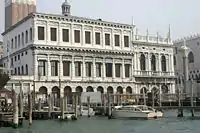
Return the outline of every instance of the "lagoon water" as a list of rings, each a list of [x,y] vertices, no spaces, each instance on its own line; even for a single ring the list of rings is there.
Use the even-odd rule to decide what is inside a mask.
[[[200,119],[191,119],[190,114],[189,112],[184,112],[185,117],[181,118],[177,118],[176,115],[177,110],[172,110],[168,111],[165,111],[165,116],[163,119],[155,120],[123,120],[115,119],[109,120],[105,117],[93,117],[89,118],[83,117],[78,119],[77,121],[61,122],[57,120],[43,121],[33,121],[33,124],[29,129],[27,121],[25,121],[23,127],[18,129],[6,128],[0,128],[0,133],[199,133],[200,131]]]

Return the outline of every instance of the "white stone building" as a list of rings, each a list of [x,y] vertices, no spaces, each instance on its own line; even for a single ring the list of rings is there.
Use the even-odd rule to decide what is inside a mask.
[[[182,39],[174,41],[174,47],[175,45],[174,53],[175,57],[174,55],[175,63],[174,61],[175,67],[175,72],[177,76],[178,74],[178,84],[184,83],[183,68],[183,54],[181,50],[181,46],[183,46],[185,40],[186,45],[189,49],[188,54],[188,80],[191,81],[191,80],[193,81],[194,93],[196,93],[199,97],[200,95],[200,59],[200,51],[199,53],[200,47],[200,35],[193,35],[195,36],[186,37]],[[187,93],[189,93],[191,87],[188,86]]]
[[[116,93],[141,93],[144,87],[145,92],[149,92],[154,89],[162,92],[163,93],[175,93],[175,83],[173,53],[173,44],[170,35],[166,38],[162,38],[158,36],[154,37],[149,35],[142,36],[138,35],[135,25],[123,24],[104,21],[100,19],[97,20],[73,16],[70,13],[70,5],[65,2],[62,4],[63,15],[48,14],[40,13],[33,13],[2,33],[5,49],[9,49],[8,52],[5,52],[2,60],[4,67],[12,68],[10,70],[12,77],[11,82],[19,83],[20,81],[24,83],[30,83],[30,86],[37,92],[48,94],[52,92],[56,92],[60,94],[65,94],[71,92],[76,92],[96,91]]]

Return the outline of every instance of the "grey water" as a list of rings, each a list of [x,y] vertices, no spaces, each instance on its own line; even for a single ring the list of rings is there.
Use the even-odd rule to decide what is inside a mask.
[[[37,121],[33,121],[33,124],[29,129],[27,121],[24,122],[24,124],[22,128],[15,129],[9,128],[0,128],[0,133],[199,133],[200,131],[200,119],[192,119],[190,116],[190,112],[188,111],[184,112],[185,117],[181,118],[177,118],[176,116],[177,114],[177,110],[169,110],[171,111],[166,111],[164,112],[165,116],[164,118],[156,120],[131,120],[113,119],[109,120],[105,117],[90,117],[92,118],[82,117],[77,120],[78,121],[61,122],[57,120]]]

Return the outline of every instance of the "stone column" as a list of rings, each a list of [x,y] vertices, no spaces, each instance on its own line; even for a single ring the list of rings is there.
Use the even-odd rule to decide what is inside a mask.
[[[62,30],[60,26],[60,22],[59,21],[57,32],[59,33],[57,35],[59,45],[62,41]]]
[[[81,41],[81,45],[85,45],[85,31],[84,31],[84,25],[81,26],[81,32],[80,33],[81,34],[80,37],[81,37],[81,40],[80,40]],[[81,33],[82,33],[82,34]]]
[[[134,57],[132,57],[131,68],[131,78],[133,78],[134,72]]]
[[[161,54],[158,54],[158,58],[157,63],[158,61],[158,70],[160,73],[160,75],[162,71],[161,66]]]
[[[33,71],[34,69],[34,75],[36,79],[38,76],[38,64],[37,53],[34,53],[33,56],[34,60],[33,65],[34,63]]]
[[[116,76],[115,75],[116,70],[115,69],[115,59],[113,59],[112,66],[113,67],[112,70],[112,77],[114,80]]]
[[[138,62],[137,57],[137,53],[135,53],[134,56],[134,70],[133,71],[136,76],[137,74],[138,66],[137,68],[138,63],[137,60]]]
[[[51,38],[50,40],[50,27],[48,22],[47,20],[46,27],[46,32],[45,33],[46,37],[45,40],[46,38],[46,43],[50,42]]]
[[[47,73],[49,79],[51,75],[51,68],[50,55],[48,55],[47,58],[47,71],[48,69]]]
[[[69,41],[71,45],[74,44],[74,37],[73,24],[71,24],[70,28]]]
[[[93,68],[92,66],[93,70],[93,78],[95,81],[96,75],[96,66],[95,57],[93,57]]]
[[[102,29],[102,33],[101,36],[102,34],[101,38],[101,42],[102,48],[105,48],[105,35],[103,27]]]
[[[170,56],[168,55],[166,56],[165,54],[166,60],[166,72],[169,72],[170,71],[169,67],[170,63],[169,58],[170,60]]]
[[[120,46],[122,50],[124,47],[124,41],[123,30],[120,30],[120,34],[121,38],[119,39],[121,40],[120,43],[121,41]]]
[[[172,76],[175,75],[174,72],[174,57],[172,53],[171,57],[171,61],[170,59],[171,63],[171,74]]]
[[[95,27],[93,25],[92,30],[91,37],[92,35],[91,40],[92,38],[91,42],[93,47],[95,44]]]
[[[83,55],[83,57],[82,66],[83,64],[82,69],[82,78],[85,79],[86,77],[86,68],[85,57]]]
[[[102,69],[103,67],[102,76],[104,81],[106,77],[106,69],[105,64],[106,66],[105,59],[106,58],[103,58]]]
[[[151,55],[152,54],[148,53],[148,69],[150,76],[151,74],[152,71],[151,70]]]
[[[59,74],[60,80],[62,78],[63,74],[63,64],[62,55],[60,55],[59,64]]]
[[[75,76],[75,64],[74,59],[75,61],[74,56],[75,55],[72,55],[71,66],[71,78],[72,80]]]
[[[184,88],[183,92],[186,93],[188,78],[188,56],[189,50],[186,45],[186,43],[184,40],[184,44],[181,48],[183,55],[183,67],[184,81],[185,81],[184,84]]]
[[[125,62],[123,57],[122,62],[122,79],[123,79],[127,78],[125,76],[125,65],[124,61]]]
[[[112,47],[113,50],[115,46],[114,38],[113,29],[111,29],[110,41],[112,41],[110,43]]]

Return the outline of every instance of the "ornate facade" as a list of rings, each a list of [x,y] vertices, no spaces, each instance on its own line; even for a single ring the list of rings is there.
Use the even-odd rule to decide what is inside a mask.
[[[30,87],[38,92],[47,94],[53,92],[59,92],[60,95],[70,92],[93,92],[100,91],[104,93],[108,92],[113,93],[142,93],[143,89],[146,93],[153,90],[157,90],[163,93],[174,93],[175,89],[173,44],[170,35],[166,38],[162,38],[158,36],[154,37],[149,35],[143,36],[138,35],[135,24],[122,24],[103,21],[100,19],[97,20],[73,16],[69,12],[70,7],[66,3],[66,8],[62,6],[63,11],[63,15],[58,15],[38,13],[33,13],[7,30],[3,34],[5,49],[9,49],[7,53],[6,51],[2,60],[5,67],[11,68],[10,71],[4,71],[11,73],[13,79],[9,82],[16,82],[31,83]]]

